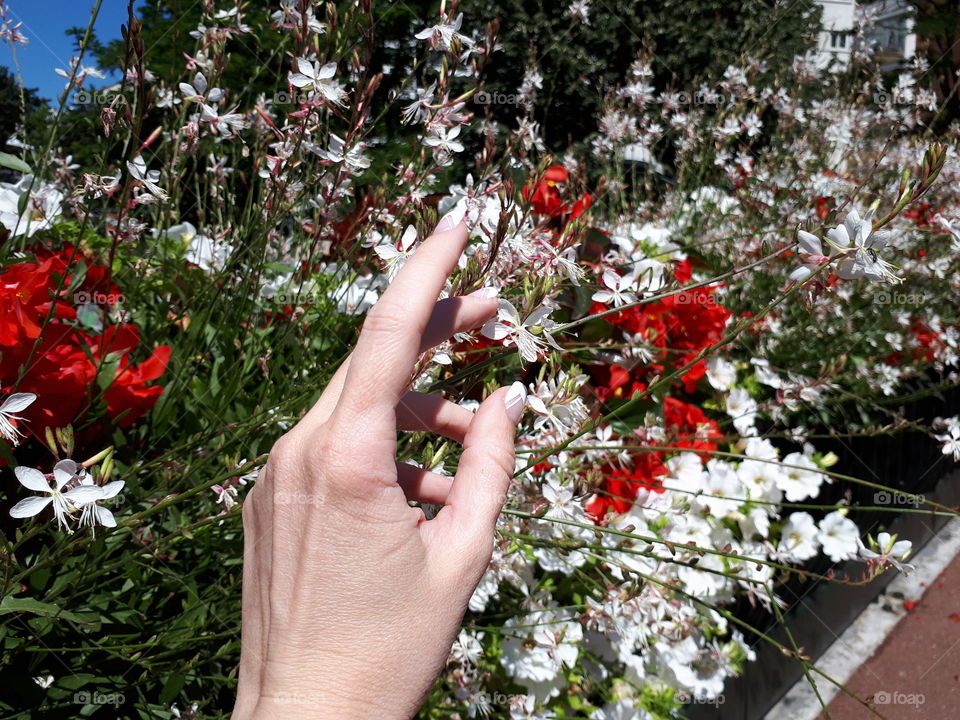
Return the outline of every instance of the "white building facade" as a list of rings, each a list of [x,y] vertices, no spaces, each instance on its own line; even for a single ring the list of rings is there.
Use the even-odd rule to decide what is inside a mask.
[[[822,9],[821,25],[816,52],[817,66],[824,67],[833,64],[844,67],[848,64],[853,50],[854,34],[854,22],[856,3],[852,0],[816,0]]]
[[[906,0],[877,0],[862,4],[867,21],[863,40],[857,40],[855,30],[855,21],[858,3],[851,0],[815,0],[822,9],[821,29],[815,54],[818,67],[826,67],[832,65],[846,67],[850,60],[856,42],[867,42],[884,70],[892,70],[914,57],[916,50],[916,36],[913,32],[913,18],[911,9]]]

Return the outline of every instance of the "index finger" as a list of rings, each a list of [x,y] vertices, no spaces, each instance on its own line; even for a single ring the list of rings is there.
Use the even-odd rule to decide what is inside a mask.
[[[408,387],[414,364],[419,356],[421,339],[439,296],[450,273],[454,269],[467,241],[467,229],[462,222],[454,225],[455,220],[448,215],[440,221],[437,228],[408,259],[389,287],[367,316],[353,354],[337,410],[355,418],[362,417],[365,422],[393,421],[393,410]]]

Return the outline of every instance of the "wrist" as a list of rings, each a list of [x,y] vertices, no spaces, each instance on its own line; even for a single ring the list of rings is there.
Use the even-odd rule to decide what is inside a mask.
[[[379,720],[408,720],[408,715],[399,715],[359,699],[345,698],[342,693],[333,694],[320,691],[278,693],[261,696],[250,714],[242,720],[371,720],[375,718]]]

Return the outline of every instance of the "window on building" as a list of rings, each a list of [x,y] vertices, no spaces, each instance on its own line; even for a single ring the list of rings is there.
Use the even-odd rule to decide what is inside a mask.
[[[838,49],[842,49],[846,48],[847,40],[847,33],[843,32],[831,32],[830,42],[831,48]]]

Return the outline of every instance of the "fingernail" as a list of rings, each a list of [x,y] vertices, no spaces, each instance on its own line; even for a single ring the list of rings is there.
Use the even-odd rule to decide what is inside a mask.
[[[497,288],[490,286],[486,286],[472,292],[467,296],[482,299],[494,299],[498,297],[499,293]]]
[[[526,404],[526,388],[521,382],[517,381],[512,384],[504,397],[505,409],[508,416],[513,423],[517,423],[522,415]]]
[[[461,211],[454,209],[445,214],[440,220],[434,232],[437,233],[449,231],[456,227],[461,221],[463,215]]]

